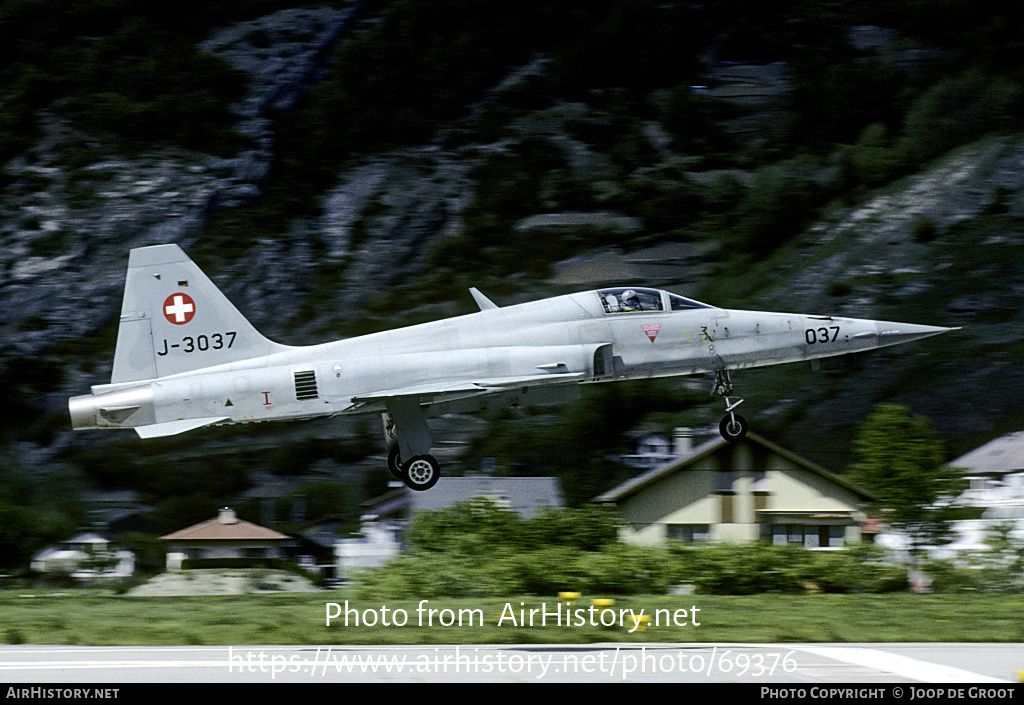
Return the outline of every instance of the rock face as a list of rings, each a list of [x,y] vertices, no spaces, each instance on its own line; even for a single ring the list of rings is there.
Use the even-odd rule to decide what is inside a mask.
[[[67,368],[53,395],[53,413],[64,418],[66,397],[109,379],[110,353],[129,249],[173,241],[188,250],[200,241],[211,212],[244,204],[259,195],[275,155],[274,119],[291,108],[318,76],[332,48],[362,21],[358,3],[347,10],[325,8],[288,10],[216,31],[200,45],[249,77],[247,96],[233,109],[248,145],[236,155],[218,157],[172,149],[84,162],[73,148],[85,138],[55,116],[44,116],[44,135],[31,150],[4,166],[0,218],[0,326],[8,378],[16,378],[20,362],[47,355],[59,356]],[[644,222],[614,211],[627,179],[603,142],[636,141],[635,150],[652,158],[624,156],[639,194],[666,163],[680,174],[690,161],[670,152],[671,140],[661,125],[648,120],[640,134],[622,136],[606,118],[593,145],[581,140],[599,121],[584,102],[557,102],[517,118],[492,144],[452,146],[459,138],[384,153],[347,165],[323,198],[321,214],[292,223],[289,230],[255,242],[222,270],[207,272],[263,333],[286,344],[313,343],[346,335],[345,323],[377,295],[423,272],[433,243],[459,234],[475,195],[473,169],[526,137],[540,137],[557,155],[564,179],[585,182],[594,213],[573,207],[520,219],[511,233],[525,239],[554,228],[587,227],[621,233],[624,241],[637,234]],[[773,287],[757,287],[759,309],[816,310],[876,318],[885,310],[898,317],[900,304],[934,295],[936,325],[968,325],[988,342],[968,346],[979,355],[967,361],[941,360],[948,376],[961,364],[965,388],[980,398],[997,388],[1001,392],[984,407],[953,409],[951,389],[937,391],[909,376],[905,393],[959,434],[994,432],[993,418],[1020,418],[1011,405],[1024,391],[1015,366],[1024,277],[1006,262],[1020,261],[1020,221],[1024,216],[1024,138],[1004,135],[961,150],[922,174],[905,180],[813,226],[784,257],[771,259]],[[587,271],[651,273],[674,262],[658,286],[673,280],[739,281],[753,274],[718,270],[710,237],[677,253],[652,249],[648,261],[612,248],[555,266],[554,284],[586,285]],[[847,380],[821,382],[818,407],[796,421],[785,414],[797,405],[780,400],[780,441],[808,439],[820,432],[809,418],[860,414],[883,393],[890,375],[866,373],[841,397],[832,392]],[[546,70],[547,57],[537,56],[502,80],[448,132],[455,134]],[[997,215],[1018,222],[1011,233],[967,231],[977,219]],[[1007,253],[1006,261],[990,258],[968,273],[965,262],[987,250]],[[49,463],[53,455],[29,450],[23,460],[29,467]],[[951,291],[945,273],[962,271],[967,284]],[[774,66],[764,79],[779,93],[782,67]],[[802,388],[791,396],[812,400],[814,390]]]
[[[266,178],[273,156],[273,114],[291,109],[302,94],[315,80],[325,61],[329,50],[338,42],[356,13],[355,9],[341,11],[321,7],[317,9],[289,9],[220,30],[199,46],[202,50],[220,57],[249,76],[248,96],[233,109],[239,120],[237,131],[252,138],[255,147],[227,160],[217,163],[215,167],[231,170],[231,176],[222,183],[219,195],[221,206],[239,205],[258,193],[259,182]]]
[[[130,158],[114,157],[79,167],[69,166],[68,153],[77,136],[68,125],[51,116],[44,120],[44,136],[30,153],[5,166],[8,185],[0,205],[0,305],[7,313],[0,324],[0,332],[18,355],[37,355],[57,338],[81,339],[108,325],[120,309],[120,291],[129,248],[140,245],[176,242],[186,248],[200,235],[212,209],[238,205],[257,195],[273,159],[273,113],[291,107],[322,65],[327,51],[340,39],[355,10],[288,10],[219,31],[201,46],[251,76],[247,97],[233,109],[238,117],[237,130],[250,138],[252,147],[228,159],[172,150]]]
[[[807,455],[835,468],[850,461],[836,458],[835,428],[854,428],[875,403],[899,402],[930,418],[955,456],[998,434],[1017,428],[1023,421],[1017,401],[1024,392],[1024,372],[1012,361],[1020,352],[1017,331],[1024,329],[1024,273],[1017,264],[1024,255],[1024,169],[1024,136],[1007,135],[989,138],[953,151],[923,171],[817,223],[797,238],[800,246],[787,249],[787,258],[773,258],[774,280],[781,282],[757,298],[765,307],[904,321],[912,310],[915,322],[964,328],[922,344],[887,349],[867,357],[839,358],[826,374],[802,376],[792,396],[801,398],[802,412],[785,420],[782,433],[807,445]]]
[[[345,290],[332,292],[339,308],[358,307],[368,296],[401,282],[422,268],[426,247],[433,239],[456,233],[460,230],[460,216],[472,197],[472,190],[468,175],[471,161],[459,159],[457,155],[427,147],[390,154],[344,173],[338,186],[326,195],[320,234],[326,244],[329,257],[346,259],[349,264]]]
[[[843,315],[865,315],[889,297],[905,297],[918,292],[936,275],[953,264],[952,253],[938,241],[945,236],[956,235],[958,229],[984,215],[1000,213],[1011,219],[1024,219],[1024,140],[1017,136],[1001,136],[973,144],[937,161],[932,167],[832,218],[814,224],[803,239],[808,244],[801,254],[783,265],[788,274],[784,291],[773,291],[770,298],[782,297],[796,302],[828,298],[829,290],[846,281],[852,295],[839,302]],[[891,278],[898,277],[902,283],[893,287]],[[822,259],[821,251],[832,251]]]
[[[169,154],[154,155],[130,161],[114,158],[87,166],[75,172],[60,164],[57,151],[45,151],[37,164],[9,164],[6,171],[14,180],[2,202],[2,253],[0,257],[0,303],[8,312],[2,324],[4,336],[21,355],[37,354],[53,341],[55,330],[60,336],[80,337],[94,332],[118,311],[126,249],[136,242],[188,242],[203,225],[210,202],[217,190],[217,179],[208,167],[190,156]],[[48,129],[56,146],[66,128],[51,122]]]

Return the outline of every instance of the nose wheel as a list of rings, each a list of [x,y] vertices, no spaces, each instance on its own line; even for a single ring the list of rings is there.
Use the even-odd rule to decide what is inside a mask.
[[[734,412],[731,411],[721,420],[719,428],[721,434],[726,441],[733,442],[737,442],[741,440],[746,436],[748,428],[748,424],[744,417]]]
[[[712,393],[721,396],[726,402],[726,414],[721,421],[719,427],[722,437],[728,442],[738,442],[746,436],[748,429],[748,424],[745,418],[734,411],[744,400],[738,397],[733,396],[733,388],[728,370],[718,370],[715,374],[715,383]]]

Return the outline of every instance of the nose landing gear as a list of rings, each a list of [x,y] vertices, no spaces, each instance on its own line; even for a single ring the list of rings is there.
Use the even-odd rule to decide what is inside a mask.
[[[747,435],[748,424],[744,417],[734,411],[744,400],[733,395],[733,388],[728,370],[717,370],[715,374],[715,382],[712,394],[717,394],[726,401],[726,414],[721,421],[719,427],[721,434],[726,441],[737,442],[743,439]]]

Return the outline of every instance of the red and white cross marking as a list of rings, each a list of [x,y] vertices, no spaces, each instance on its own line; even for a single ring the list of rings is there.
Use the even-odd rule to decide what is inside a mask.
[[[196,311],[195,301],[187,294],[183,293],[175,293],[168,297],[163,304],[163,312],[168,321],[176,325],[182,325],[187,323],[192,319]]]

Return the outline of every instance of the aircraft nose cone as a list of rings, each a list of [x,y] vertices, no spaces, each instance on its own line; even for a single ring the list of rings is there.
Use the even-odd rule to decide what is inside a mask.
[[[909,342],[959,329],[943,327],[878,321],[878,339],[880,345],[890,345]]]

